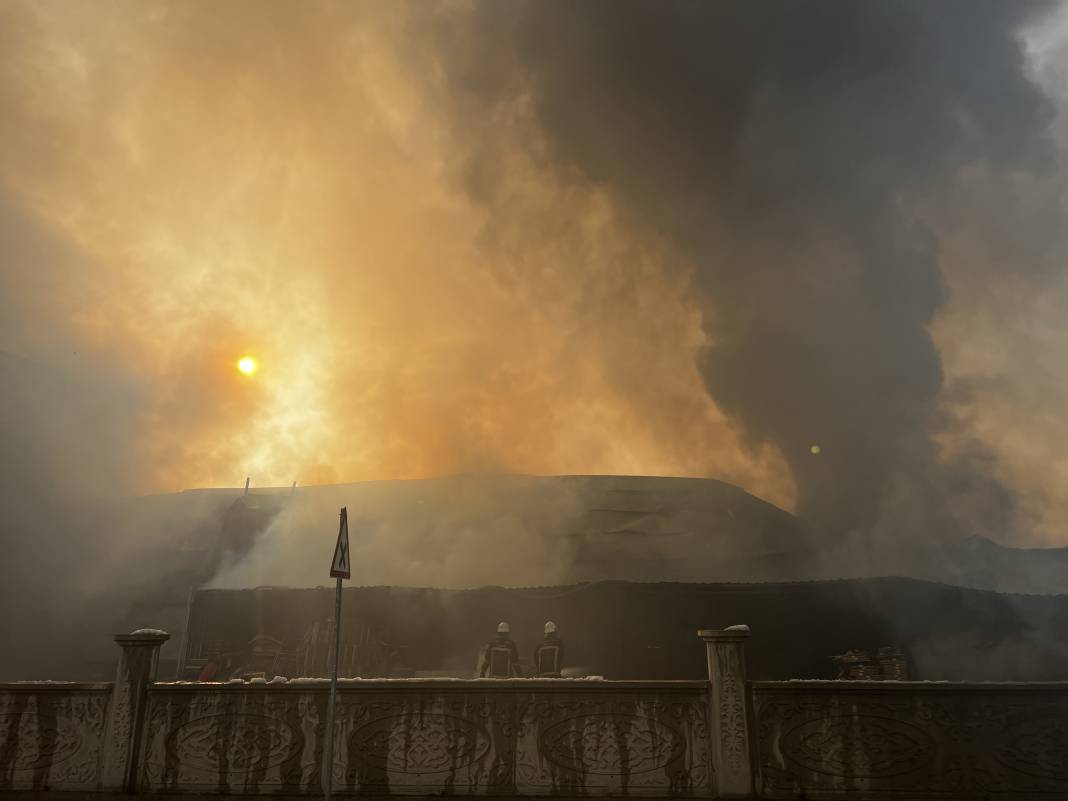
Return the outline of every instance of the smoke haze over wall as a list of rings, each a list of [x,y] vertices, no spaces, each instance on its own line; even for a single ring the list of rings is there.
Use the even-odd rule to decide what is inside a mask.
[[[20,571],[39,562],[28,532],[70,528],[49,499],[235,484],[250,473],[260,485],[422,477],[466,470],[718,476],[846,536],[845,550],[975,533],[1035,544],[1064,542],[1066,373],[1063,276],[1064,12],[1054,5],[1019,2],[783,2],[240,3],[6,2],[0,9],[0,349],[59,377],[61,405],[52,383],[21,379],[3,431],[42,432],[0,457],[6,477],[3,542],[21,549]],[[252,379],[233,370],[240,355],[254,353],[263,366]]]

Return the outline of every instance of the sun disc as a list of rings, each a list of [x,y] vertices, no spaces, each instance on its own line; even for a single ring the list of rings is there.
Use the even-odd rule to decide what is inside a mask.
[[[244,356],[238,360],[237,365],[238,370],[245,375],[249,376],[256,372],[258,365],[257,361],[252,356]]]

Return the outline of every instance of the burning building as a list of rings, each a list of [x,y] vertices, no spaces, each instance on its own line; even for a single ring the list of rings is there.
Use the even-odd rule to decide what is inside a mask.
[[[707,667],[692,646],[693,632],[703,619],[723,625],[743,619],[763,635],[750,646],[750,671],[757,679],[836,678],[830,654],[840,654],[838,677],[871,679],[1020,680],[1049,681],[1068,677],[1068,596],[1015,596],[909,579],[882,578],[817,582],[744,584],[640,583],[608,581],[558,587],[445,590],[392,587],[349,587],[343,593],[340,671],[343,676],[375,677],[448,676],[471,678],[480,648],[500,620],[508,620],[522,657],[529,661],[547,619],[555,621],[567,646],[567,675],[600,674],[613,679],[699,679]],[[334,592],[329,588],[264,588],[244,590],[200,590],[192,599],[185,647],[177,673],[181,679],[197,679],[209,664],[227,666],[226,678],[248,675],[328,676]]]
[[[242,589],[262,585],[314,586],[324,581],[338,505],[351,509],[355,586],[346,589],[342,663],[354,675],[471,674],[479,647],[500,619],[510,619],[526,658],[546,619],[560,622],[572,668],[619,677],[689,676],[701,666],[688,663],[692,627],[744,619],[775,633],[784,655],[768,661],[769,676],[834,677],[829,655],[895,645],[908,651],[921,677],[960,675],[961,654],[984,654],[975,663],[995,678],[1064,675],[1053,656],[1063,645],[1063,598],[1001,593],[899,579],[839,580],[822,549],[827,543],[800,520],[728,484],[712,480],[599,476],[551,477],[462,475],[439,479],[269,490],[205,490],[100,503],[79,515],[74,532],[111,531],[123,544],[123,568],[83,603],[84,618],[62,641],[63,649],[33,661],[30,643],[24,661],[7,660],[7,677],[108,678],[113,666],[106,637],[117,630],[160,625],[175,634],[161,654],[161,673],[195,678],[202,671],[323,675],[333,606],[327,589]],[[920,577],[980,587],[1033,592],[1058,589],[1053,570],[1036,576],[1026,566],[1042,555],[972,540]]]

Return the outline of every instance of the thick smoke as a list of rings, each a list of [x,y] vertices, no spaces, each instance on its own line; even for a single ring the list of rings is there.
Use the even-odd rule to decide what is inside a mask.
[[[945,533],[998,533],[1012,527],[1012,497],[996,480],[981,444],[960,443],[947,463],[935,439],[946,427],[939,403],[944,371],[930,329],[947,296],[937,233],[924,205],[964,200],[956,180],[962,168],[979,165],[998,175],[1047,169],[1053,162],[1047,131],[1054,109],[1026,72],[1019,30],[1046,7],[1031,3],[621,2],[494,4],[483,5],[475,30],[493,32],[466,40],[455,61],[468,98],[499,114],[520,96],[535,121],[545,163],[606,188],[629,212],[628,224],[663,235],[692,269],[707,343],[698,359],[704,383],[717,405],[739,424],[751,443],[773,443],[791,467],[801,515],[838,532],[878,532],[887,541]],[[501,172],[482,163],[482,148],[469,170],[477,193],[495,203],[484,176]]]
[[[256,486],[437,475],[466,470],[718,475],[788,506],[793,484],[774,449],[750,455],[702,388],[691,355],[703,336],[682,275],[663,268],[659,243],[627,234],[605,194],[563,185],[514,146],[511,178],[518,189],[509,223],[487,232],[485,212],[454,182],[453,168],[467,135],[457,128],[426,41],[412,29],[420,11],[396,4],[130,3],[10,2],[0,5],[0,406],[2,646],[7,670],[23,676],[48,675],[52,657],[70,650],[68,633],[93,629],[104,648],[130,606],[176,567],[162,552],[220,512],[214,503],[168,522],[126,504],[118,521],[87,499],[206,486],[236,486],[250,473]],[[263,365],[254,381],[237,374],[233,362],[250,351]],[[133,615],[129,625],[158,625]]]
[[[340,506],[348,507],[353,583],[357,586],[398,585],[402,586],[463,587],[494,585],[529,586],[562,583],[573,578],[570,572],[574,543],[565,533],[583,508],[580,492],[567,484],[516,476],[467,476],[425,481],[377,482],[299,490],[261,536],[255,550],[223,564],[211,583],[212,587],[235,588],[265,585],[314,586],[324,584],[324,558],[329,558]]]
[[[74,498],[237,484],[251,472],[257,485],[422,477],[466,471],[719,476],[842,534],[844,553],[871,561],[870,547],[945,533],[1063,542],[1062,406],[1068,400],[1063,309],[1063,124],[1045,139],[1063,96],[1063,24],[1032,30],[1046,6],[1021,2],[536,2],[311,4],[5,2],[0,8],[0,350],[4,351],[2,534],[5,607],[52,608],[35,566],[48,562],[56,537],[81,544],[63,564],[72,599],[115,584],[123,542],[163,543],[172,533],[153,518],[105,525]],[[252,351],[264,366],[253,381],[234,372],[235,358]]]
[[[595,188],[566,185],[528,155],[518,119],[513,142],[498,143],[512,190],[492,223],[456,182],[456,168],[482,120],[466,122],[437,63],[447,44],[421,36],[424,7],[399,4],[121,3],[102,5],[11,3],[3,6],[5,43],[0,82],[5,148],[0,155],[0,175],[17,211],[73,258],[5,259],[3,280],[20,313],[0,322],[5,350],[45,362],[98,361],[139,379],[143,396],[128,422],[138,491],[235,484],[251,472],[259,485],[428,476],[471,470],[719,475],[787,505],[794,498],[791,480],[773,448],[749,454],[703,389],[691,356],[703,338],[684,275],[665,260],[661,242],[626,232],[613,201]],[[252,382],[235,373],[233,363],[245,351],[260,357],[262,370]],[[478,23],[466,10],[439,6],[451,19]]]

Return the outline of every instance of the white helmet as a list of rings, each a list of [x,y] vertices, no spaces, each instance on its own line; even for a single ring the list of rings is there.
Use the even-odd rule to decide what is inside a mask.
[[[497,627],[497,634],[505,634],[510,633],[510,625],[506,622],[500,622]]]
[[[544,626],[544,631],[546,635],[554,633],[557,631],[557,627],[555,623],[551,621],[547,621]]]

